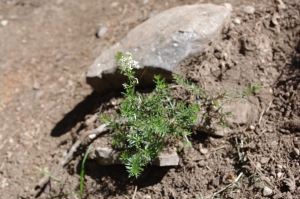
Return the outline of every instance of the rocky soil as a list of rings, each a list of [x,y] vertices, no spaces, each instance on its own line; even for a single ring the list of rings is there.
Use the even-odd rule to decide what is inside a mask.
[[[299,85],[300,47],[300,4],[299,0],[283,1],[277,0],[245,1],[228,1],[232,6],[230,29],[222,33],[222,39],[212,44],[201,54],[186,60],[182,66],[189,78],[211,92],[218,92],[224,88],[234,94],[254,83],[260,84],[261,88],[255,95],[259,102],[254,104],[259,112],[252,122],[241,126],[235,126],[234,130],[222,137],[218,137],[195,131],[191,138],[192,147],[183,149],[179,154],[179,165],[174,167],[161,167],[149,165],[139,180],[129,179],[123,165],[101,166],[91,159],[86,162],[84,198],[252,198],[300,198],[300,168],[299,163],[300,151],[300,89]],[[77,139],[78,135],[98,127],[101,123],[98,119],[99,113],[114,113],[122,98],[121,93],[113,92],[101,95],[95,92],[86,84],[85,75],[88,68],[100,54],[120,40],[134,27],[146,20],[149,16],[175,6],[209,2],[207,1],[165,1],[143,0],[129,1],[125,0],[100,2],[91,0],[66,1],[60,0],[5,0],[0,2],[0,173],[0,198],[50,198],[56,196],[75,198],[70,193],[79,191],[79,178],[82,158],[90,141],[85,139],[70,161],[55,175],[67,183],[62,184],[52,180],[50,185],[38,187],[44,175],[36,168],[52,171]],[[224,1],[209,1],[219,5]]]

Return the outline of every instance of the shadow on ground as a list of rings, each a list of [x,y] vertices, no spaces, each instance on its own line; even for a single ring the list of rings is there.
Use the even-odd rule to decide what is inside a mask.
[[[58,137],[66,133],[72,129],[78,122],[83,121],[84,121],[86,115],[92,114],[95,113],[102,103],[109,101],[111,98],[120,94],[115,93],[105,94],[101,94],[94,91],[89,95],[81,102],[74,107],[70,112],[66,114],[62,120],[58,122],[52,130],[51,132],[51,136],[56,137]]]

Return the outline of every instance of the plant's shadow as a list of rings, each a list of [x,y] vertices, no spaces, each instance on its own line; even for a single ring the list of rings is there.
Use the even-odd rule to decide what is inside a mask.
[[[96,161],[88,160],[85,165],[85,175],[87,175],[94,179],[97,184],[97,188],[92,191],[88,191],[88,195],[101,195],[105,198],[108,198],[110,196],[115,196],[119,195],[128,194],[128,190],[133,190],[133,187],[136,186],[140,189],[145,187],[152,186],[160,182],[172,167],[163,167],[153,166],[149,165],[138,179],[132,178],[134,177],[129,178],[126,169],[124,165],[115,165],[103,166],[96,163]],[[77,173],[80,173],[81,167],[80,163],[77,166]]]

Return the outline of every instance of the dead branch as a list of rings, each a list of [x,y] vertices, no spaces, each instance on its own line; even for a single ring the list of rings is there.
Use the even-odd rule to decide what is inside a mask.
[[[51,175],[56,176],[57,174],[63,166],[64,167],[73,157],[73,156],[77,149],[81,144],[86,137],[93,134],[94,135],[98,135],[106,131],[107,131],[109,124],[110,123],[106,123],[101,125],[95,129],[82,133],[77,140],[71,147],[68,152],[66,156],[62,158],[62,160],[52,169],[51,174]],[[41,188],[45,187],[44,190],[46,190],[50,188],[48,186],[51,180],[50,176],[45,175],[43,178],[41,178],[36,187],[37,189],[36,193],[34,195],[36,196],[40,194],[41,194],[42,191],[38,189],[43,189]]]

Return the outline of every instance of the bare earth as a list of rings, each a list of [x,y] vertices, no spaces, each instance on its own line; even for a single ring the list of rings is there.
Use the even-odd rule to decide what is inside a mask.
[[[277,8],[277,1],[270,0],[236,1],[227,1],[233,5],[232,24],[228,32],[222,33],[222,41],[209,47],[204,54],[186,62],[187,76],[212,91],[224,88],[241,89],[257,82],[263,86],[256,96],[266,105],[260,108],[262,114],[254,123],[237,128],[235,133],[222,138],[216,138],[197,131],[191,138],[193,145],[179,153],[181,159],[178,167],[163,167],[149,166],[139,180],[129,179],[123,165],[101,167],[89,159],[86,164],[84,198],[165,198],[300,198],[300,168],[299,164],[300,134],[300,78],[299,74],[300,60],[300,0],[284,1],[286,8],[282,10]],[[53,0],[1,0],[0,5],[0,192],[0,198],[49,198],[74,192],[78,192],[81,163],[88,142],[79,148],[70,162],[62,169],[57,177],[66,182],[66,186],[51,180],[51,185],[42,190],[37,186],[43,175],[36,167],[51,171],[75,141],[79,133],[95,128],[100,125],[99,120],[87,120],[96,114],[114,111],[113,101],[122,100],[121,94],[113,93],[101,96],[93,91],[85,82],[85,73],[88,67],[100,53],[122,39],[131,29],[146,20],[150,14],[158,13],[169,8],[180,5],[210,2],[220,4],[226,1],[186,1],[125,0],[115,1],[77,0],[73,1]],[[101,25],[109,28],[102,38],[97,38],[96,33]],[[248,5],[255,7],[255,14],[247,14],[244,9]],[[262,195],[266,186],[273,191],[267,196]],[[234,186],[225,187],[239,176]],[[61,198],[74,198],[71,194]]]

